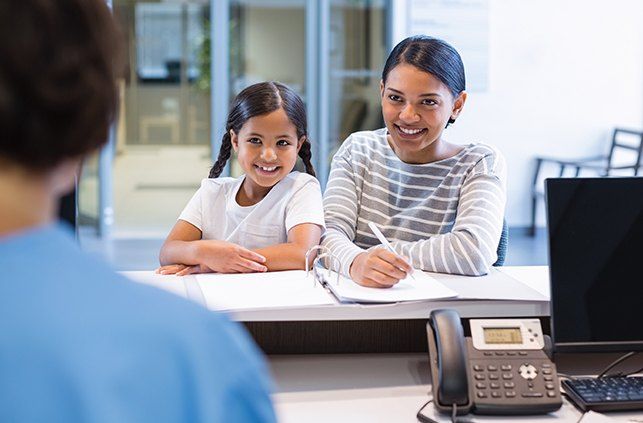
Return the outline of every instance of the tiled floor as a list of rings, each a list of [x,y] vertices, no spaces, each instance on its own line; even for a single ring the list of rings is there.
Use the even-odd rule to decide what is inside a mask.
[[[102,257],[113,264],[117,270],[149,270],[158,267],[158,253],[164,239],[116,239],[109,241],[100,240],[87,231],[81,231],[80,237],[81,245],[84,250]],[[546,230],[543,228],[538,231],[535,237],[527,236],[524,228],[509,229],[509,245],[505,265],[509,266],[520,265],[547,265],[547,243]]]

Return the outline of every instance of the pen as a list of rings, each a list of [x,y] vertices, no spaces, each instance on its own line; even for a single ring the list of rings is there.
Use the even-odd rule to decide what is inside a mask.
[[[397,254],[391,245],[381,232],[373,222],[369,222],[368,225],[371,230],[386,249],[393,253],[397,255]],[[412,268],[410,273],[409,274],[414,280],[415,278],[413,275],[413,268]]]

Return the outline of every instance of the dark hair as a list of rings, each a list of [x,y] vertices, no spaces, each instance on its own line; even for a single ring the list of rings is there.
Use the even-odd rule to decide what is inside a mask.
[[[66,159],[82,156],[100,147],[107,141],[109,129],[115,113],[118,92],[115,83],[116,66],[120,40],[111,13],[103,0],[1,0],[0,8],[0,157],[17,163],[31,170],[44,171],[52,168]]]
[[[442,40],[424,35],[417,35],[406,38],[396,45],[387,58],[382,74],[382,80],[385,85],[389,72],[401,63],[407,63],[434,76],[447,86],[455,99],[465,88],[465,74],[462,60],[458,52],[450,45]],[[449,123],[453,123],[454,119],[449,119]]]
[[[209,178],[216,178],[221,174],[230,156],[232,147],[230,133],[230,129],[238,134],[242,127],[250,118],[272,112],[282,108],[297,130],[297,138],[306,137],[298,153],[302,160],[308,174],[316,176],[311,160],[312,155],[307,133],[307,126],[306,107],[300,96],[287,86],[278,82],[262,82],[250,86],[241,91],[234,100],[229,113],[219,155],[209,174]]]

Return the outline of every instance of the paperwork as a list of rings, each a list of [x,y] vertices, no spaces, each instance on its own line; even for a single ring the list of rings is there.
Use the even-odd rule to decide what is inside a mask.
[[[548,301],[549,297],[544,295],[535,289],[521,282],[521,279],[514,278],[506,273],[495,268],[491,268],[488,274],[484,276],[472,277],[467,277],[455,275],[441,274],[430,273],[446,286],[452,289],[458,293],[458,299],[487,300],[539,301]]]
[[[458,296],[457,292],[448,288],[427,273],[416,269],[412,276],[408,276],[397,284],[390,288],[373,288],[361,286],[350,279],[343,276],[339,277],[338,281],[336,272],[329,272],[323,271],[324,275],[332,274],[324,277],[325,283],[339,300],[343,302],[348,301],[371,303],[380,303],[429,300],[451,298]]]
[[[301,270],[290,271],[242,274],[202,274],[196,275],[196,279],[201,289],[207,308],[221,310],[246,310],[268,308],[308,307],[336,304],[333,299],[320,284],[314,284],[312,271],[307,278],[305,271]]]
[[[341,277],[337,286],[335,273],[329,277],[327,271],[323,271],[324,282],[333,295],[320,283],[314,284],[312,271],[307,277],[305,271],[292,271],[244,274],[203,274],[180,277],[156,274],[152,271],[122,272],[123,275],[137,282],[157,287],[194,301],[211,309],[236,312],[240,311],[292,309],[307,309],[320,306],[334,306],[338,303],[334,296],[343,303],[354,302],[371,304],[439,300],[497,300],[543,302],[550,300],[539,287],[547,285],[546,272],[539,268],[534,268],[540,281],[531,286],[521,282],[522,277],[514,278],[507,274],[507,269],[500,271],[493,268],[487,276],[471,277],[415,271],[414,278],[408,278],[390,289],[368,288],[358,285],[348,278]]]

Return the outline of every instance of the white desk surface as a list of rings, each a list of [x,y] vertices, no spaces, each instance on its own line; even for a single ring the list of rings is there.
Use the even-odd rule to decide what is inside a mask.
[[[284,308],[280,307],[233,311],[229,313],[234,320],[246,322],[279,321],[373,320],[425,319],[433,308],[454,308],[463,318],[484,317],[533,317],[549,315],[549,279],[547,266],[494,267],[488,276],[474,277],[440,274],[431,274],[436,279],[466,297],[450,300],[407,302],[388,304],[340,304]],[[126,276],[143,283],[147,283],[185,297],[205,306],[205,300],[196,278],[189,276],[181,278],[167,276],[153,275],[152,272],[122,272]],[[466,299],[469,298],[485,298],[485,295],[496,299]]]
[[[319,423],[366,422],[371,423],[416,422],[416,413],[429,398],[430,392],[428,358],[427,354],[356,354],[344,355],[270,356],[269,361],[276,384],[276,391],[273,397],[279,421],[283,423]],[[467,417],[475,422],[547,422],[552,421],[577,422],[582,414],[574,406],[565,401],[563,407],[557,412],[542,416],[515,416],[501,417],[471,415]],[[614,422],[643,422],[643,412],[606,413]],[[450,422],[449,417],[435,415],[437,421]]]
[[[431,309],[446,308],[455,308],[463,318],[484,317],[533,317],[549,315],[549,301],[522,300],[478,300],[452,299],[454,300],[410,302],[374,305],[346,304],[299,308],[251,310],[234,312],[230,314],[234,320],[247,322],[270,321],[309,321],[332,320],[376,320],[399,319],[421,319],[427,317]],[[519,282],[543,295],[548,300],[549,296],[549,278],[547,266],[498,267],[502,274],[512,277]],[[436,274],[432,275],[445,284],[474,284],[481,281],[471,277]]]

